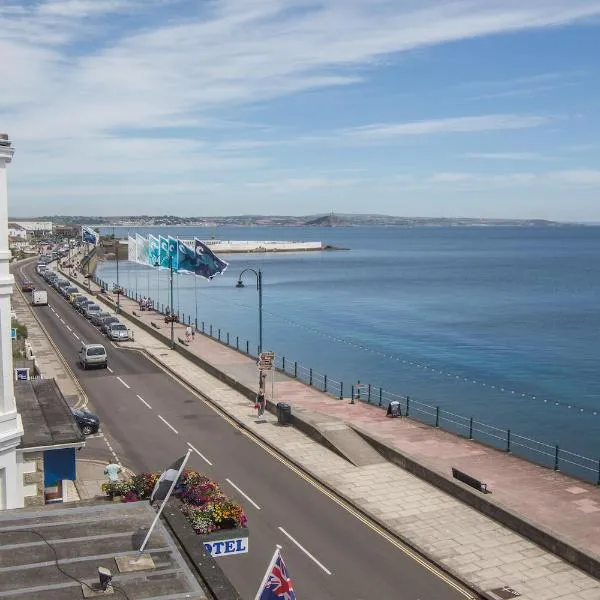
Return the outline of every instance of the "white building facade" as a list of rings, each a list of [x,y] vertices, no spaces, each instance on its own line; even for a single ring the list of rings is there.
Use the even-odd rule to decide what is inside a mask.
[[[24,505],[23,492],[23,475],[17,451],[23,432],[21,418],[17,411],[14,394],[11,331],[11,297],[14,281],[9,269],[11,254],[8,247],[8,202],[7,165],[11,162],[14,152],[11,142],[6,134],[0,133],[0,359],[2,371],[0,378],[0,509],[20,508]]]

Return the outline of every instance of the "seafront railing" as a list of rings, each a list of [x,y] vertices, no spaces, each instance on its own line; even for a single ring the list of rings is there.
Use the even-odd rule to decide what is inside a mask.
[[[511,429],[497,427],[469,417],[452,412],[438,406],[422,402],[409,395],[404,396],[364,382],[345,383],[284,356],[277,356],[274,366],[279,371],[342,401],[362,402],[386,409],[392,400],[399,403],[401,415],[480,443],[531,461],[557,471],[562,471],[600,486],[600,458],[591,458],[562,448],[557,444],[552,444],[521,435]],[[193,326],[196,331],[249,356],[257,357],[258,347],[243,339],[204,321],[195,322],[191,316],[175,311],[181,324]],[[135,301],[139,301],[141,294],[125,289],[122,294]],[[108,291],[109,285],[94,275],[93,281]],[[154,309],[164,315],[166,308],[164,304],[154,303]]]

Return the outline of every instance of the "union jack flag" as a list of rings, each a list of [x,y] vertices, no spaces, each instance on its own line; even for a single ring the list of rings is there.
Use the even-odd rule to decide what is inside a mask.
[[[271,569],[257,597],[260,600],[296,600],[296,596],[292,586],[292,582],[288,575],[286,566],[280,553],[277,551],[275,560],[272,565]]]

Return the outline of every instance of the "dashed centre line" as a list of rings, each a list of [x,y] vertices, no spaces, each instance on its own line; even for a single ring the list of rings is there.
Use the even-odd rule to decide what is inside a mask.
[[[158,415],[159,419],[161,419],[174,433],[178,435],[179,432],[167,421],[160,415]]]
[[[114,373],[114,370],[110,367],[107,366],[107,370],[111,373]]]
[[[332,572],[328,569],[309,552],[296,540],[285,530],[281,527],[277,528],[291,541],[326,573],[331,576]]]
[[[138,398],[147,408],[152,409],[151,405],[147,402],[138,394],[137,396]]]
[[[74,332],[72,332],[75,338],[79,340],[80,340],[79,336]]]
[[[67,330],[71,332],[72,332],[72,330],[67,324],[66,326]]]
[[[213,466],[213,463],[207,458],[189,442],[187,442],[187,445],[197,454],[210,466]]]
[[[255,502],[246,494],[235,484],[228,478],[226,478],[226,481],[239,493],[258,510],[261,510],[260,506]]]
[[[130,387],[121,377],[117,376],[116,379],[120,381],[127,389],[130,389]]]

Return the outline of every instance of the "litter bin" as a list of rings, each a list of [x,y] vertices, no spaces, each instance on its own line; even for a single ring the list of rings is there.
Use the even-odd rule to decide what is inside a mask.
[[[277,417],[279,425],[289,425],[291,421],[291,406],[288,404],[279,402],[281,403],[277,403]]]

